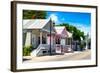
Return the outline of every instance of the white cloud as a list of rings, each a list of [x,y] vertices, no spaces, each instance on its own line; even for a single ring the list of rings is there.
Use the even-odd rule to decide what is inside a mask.
[[[53,20],[51,21],[58,22],[58,18],[57,15],[53,14],[52,15],[51,13],[50,18]]]
[[[84,33],[86,36],[89,32],[89,36],[91,36],[91,27],[89,26],[87,26],[83,24],[75,23],[77,24],[71,23],[72,25],[76,27],[80,30],[84,32]]]
[[[85,36],[88,32],[90,35],[90,27],[89,27],[81,26],[83,27],[78,27],[78,29],[79,29],[85,33]]]
[[[84,32],[85,35],[89,34],[89,37],[91,37],[91,29],[92,28],[88,27],[82,26],[84,27],[77,28]]]

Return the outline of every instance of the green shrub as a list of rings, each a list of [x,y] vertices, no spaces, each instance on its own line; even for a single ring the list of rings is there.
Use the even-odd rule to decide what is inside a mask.
[[[82,51],[84,47],[84,44],[80,44],[80,50]]]
[[[30,56],[30,54],[32,50],[32,46],[24,46],[23,49],[23,56]]]

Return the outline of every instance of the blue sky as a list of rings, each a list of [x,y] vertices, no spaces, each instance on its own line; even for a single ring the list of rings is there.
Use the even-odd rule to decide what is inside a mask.
[[[91,14],[89,13],[84,13],[80,12],[82,13],[78,12],[57,12],[59,11],[55,12],[49,11],[47,13],[47,18],[51,17],[54,22],[55,20],[56,25],[58,25],[62,23],[69,23],[71,25],[75,26],[82,31],[84,31],[85,34],[89,33],[90,34],[91,20]]]

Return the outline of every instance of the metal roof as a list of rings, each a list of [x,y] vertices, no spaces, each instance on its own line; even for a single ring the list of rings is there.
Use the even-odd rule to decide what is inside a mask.
[[[23,22],[23,28],[26,29],[41,29],[48,23],[49,19],[24,19]]]
[[[65,26],[55,26],[55,27],[57,34],[61,34],[62,36],[62,33],[65,28]],[[66,30],[67,35],[68,37],[72,37],[72,33],[70,33],[70,32]]]

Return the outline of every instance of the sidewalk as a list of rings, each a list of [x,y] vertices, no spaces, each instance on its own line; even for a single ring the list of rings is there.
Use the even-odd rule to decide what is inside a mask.
[[[29,56],[24,56],[23,58],[25,63],[26,62],[41,62],[54,61],[59,61],[72,60],[77,60],[90,59],[91,58],[91,54],[90,50],[85,50],[87,51],[81,51],[83,52],[78,51],[73,53],[66,53],[63,55],[56,55],[48,56],[50,55],[46,56],[35,57]]]

